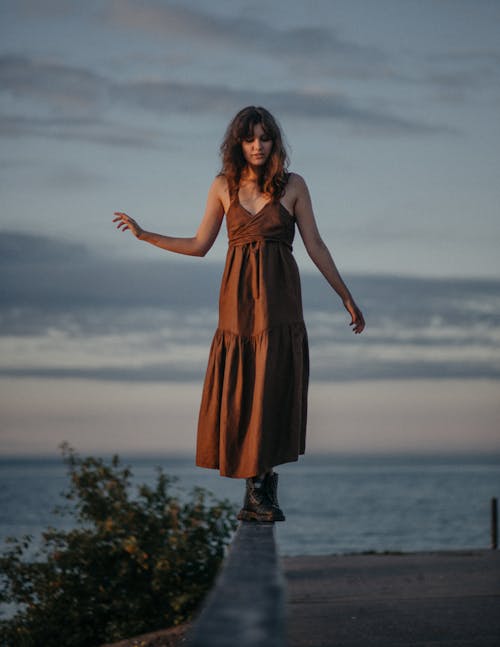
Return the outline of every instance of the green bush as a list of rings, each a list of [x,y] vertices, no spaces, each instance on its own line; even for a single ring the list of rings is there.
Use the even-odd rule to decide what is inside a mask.
[[[18,604],[15,616],[0,622],[1,645],[11,647],[89,647],[177,624],[189,618],[212,583],[236,523],[234,511],[227,501],[216,501],[204,490],[195,487],[188,501],[181,501],[170,493],[172,481],[159,467],[155,486],[140,485],[132,497],[130,468],[122,466],[117,455],[108,463],[93,457],[82,458],[65,443],[61,450],[70,475],[70,488],[64,495],[68,501],[58,512],[74,516],[74,528],[68,531],[49,528],[43,533],[40,547],[34,558],[27,559],[33,538],[10,539],[6,550],[0,558],[0,602]]]

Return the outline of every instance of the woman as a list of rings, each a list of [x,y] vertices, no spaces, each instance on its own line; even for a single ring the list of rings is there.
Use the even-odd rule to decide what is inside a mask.
[[[195,237],[177,238],[144,231],[128,214],[116,211],[114,221],[122,231],[129,229],[137,238],[172,252],[203,257],[214,244],[225,214],[229,243],[219,302],[219,322],[211,347],[199,415],[196,462],[198,466],[219,469],[222,476],[246,479],[246,495],[238,519],[264,521],[285,520],[277,499],[277,474],[272,471],[274,466],[297,459],[305,450],[305,439],[309,369],[307,337],[303,319],[299,275],[292,253],[292,243],[296,224],[310,256],[333,289],[340,297],[351,318],[353,333],[360,334],[365,326],[363,316],[342,279],[326,246],[318,232],[306,183],[299,175],[287,171],[287,157],[280,129],[274,117],[264,108],[250,106],[240,111],[228,126],[221,148],[222,169],[209,189],[205,213]]]

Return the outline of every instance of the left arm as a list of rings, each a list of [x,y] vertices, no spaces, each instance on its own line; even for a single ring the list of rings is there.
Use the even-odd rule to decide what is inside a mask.
[[[345,307],[351,316],[351,324],[353,331],[357,334],[361,333],[365,326],[364,318],[342,278],[326,245],[320,235],[313,212],[311,198],[306,184],[302,177],[293,174],[295,200],[294,212],[299,230],[308,254],[330,285],[342,300]]]

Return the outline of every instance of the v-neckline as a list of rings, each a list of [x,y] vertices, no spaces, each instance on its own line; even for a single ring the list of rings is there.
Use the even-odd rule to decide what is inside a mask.
[[[241,207],[249,216],[253,218],[257,216],[269,205],[274,201],[272,199],[267,201],[259,210],[254,213],[253,213],[242,204],[239,198],[239,195],[236,196],[238,203]]]
[[[246,212],[248,219],[252,219],[256,217],[261,214],[264,209],[269,205],[276,201],[272,199],[263,205],[261,209],[254,213],[250,212],[240,201],[237,195],[236,198],[233,202],[235,202]],[[279,207],[284,210],[290,219],[294,220],[294,217],[288,208],[279,200]]]

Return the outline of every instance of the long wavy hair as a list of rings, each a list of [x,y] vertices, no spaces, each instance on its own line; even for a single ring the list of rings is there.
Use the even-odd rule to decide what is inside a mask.
[[[254,127],[259,123],[262,127],[265,133],[271,140],[273,145],[269,157],[259,178],[259,187],[262,192],[268,194],[274,199],[279,199],[283,194],[288,178],[288,156],[283,139],[282,133],[277,121],[269,111],[262,107],[249,106],[239,111],[230,123],[227,129],[220,148],[220,153],[222,160],[221,174],[227,178],[230,196],[233,197],[238,191],[243,171],[247,164],[242,151],[242,141],[253,136]]]

